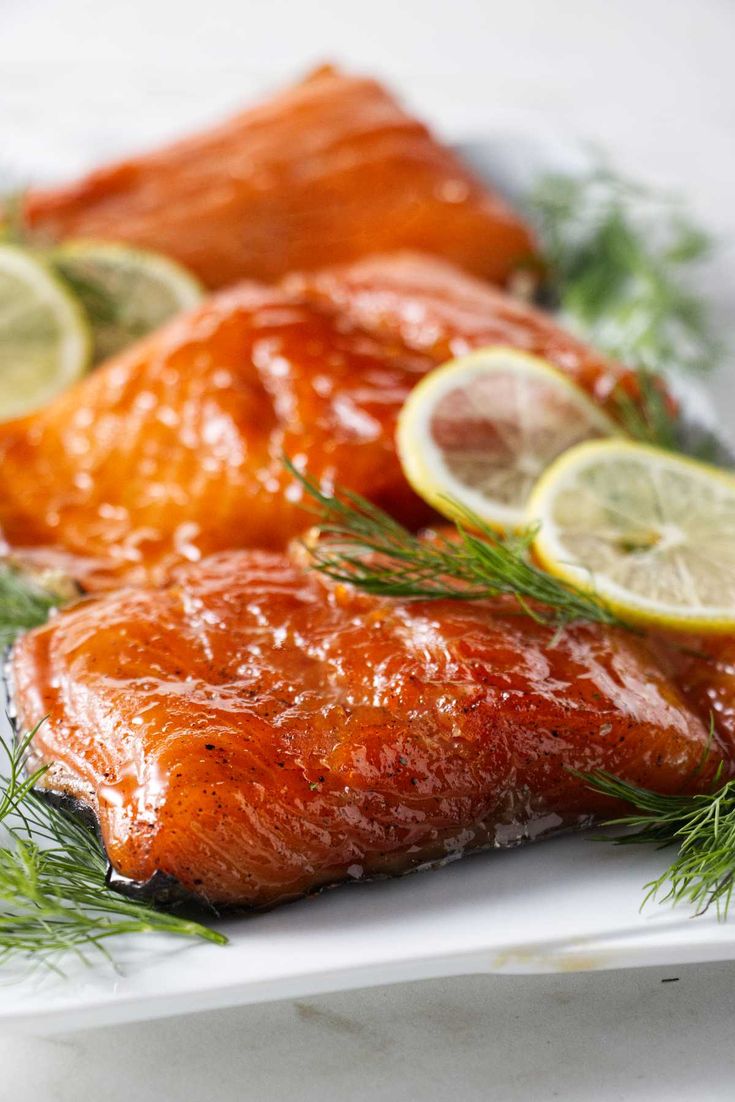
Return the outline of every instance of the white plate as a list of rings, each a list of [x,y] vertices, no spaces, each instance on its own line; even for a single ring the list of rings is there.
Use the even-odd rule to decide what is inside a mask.
[[[0,1018],[4,1027],[28,1032],[47,1033],[406,980],[487,972],[524,973],[589,970],[728,959],[735,955],[735,924],[719,924],[713,916],[690,917],[688,912],[650,904],[641,914],[642,885],[665,866],[662,855],[635,848],[613,847],[580,834],[520,849],[481,854],[438,870],[395,880],[340,888],[266,914],[231,919],[220,924],[232,941],[227,947],[188,943],[155,935],[133,937],[115,946],[116,967],[101,961],[90,967],[73,963],[65,978],[42,973],[0,986]]]
[[[406,980],[485,972],[526,973],[589,970],[729,959],[735,957],[735,923],[718,923],[713,914],[693,918],[686,909],[651,904],[640,913],[644,884],[663,870],[670,856],[635,847],[616,848],[583,835],[547,841],[524,849],[476,855],[442,869],[393,881],[343,887],[267,914],[220,922],[231,943],[225,948],[165,938],[160,935],[140,936],[112,944],[116,966],[100,959],[87,966],[71,960],[63,978],[46,972],[0,984],[0,1020],[7,1029],[47,1033]],[[478,168],[487,170],[511,195],[523,189],[544,168],[575,167],[582,160],[561,147],[508,135],[463,149]],[[706,416],[706,404],[700,400],[698,413]]]

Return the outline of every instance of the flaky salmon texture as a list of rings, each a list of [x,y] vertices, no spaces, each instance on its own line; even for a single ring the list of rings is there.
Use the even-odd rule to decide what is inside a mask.
[[[25,730],[46,716],[33,741],[37,761],[52,764],[44,785],[87,803],[97,818],[109,858],[118,874],[144,884],[160,872],[213,903],[266,907],[341,881],[402,873],[479,848],[510,845],[587,822],[617,808],[569,771],[601,768],[661,792],[693,791],[709,784],[721,756],[716,743],[710,749],[705,697],[683,672],[674,673],[641,637],[596,625],[573,625],[558,634],[504,603],[447,601],[403,603],[332,585],[282,552],[232,551],[182,569],[166,587],[123,590],[81,603],[21,638],[12,655],[11,676],[19,722]]]
[[[206,132],[155,152],[98,170],[79,183],[27,194],[24,213],[31,229],[48,238],[89,237],[122,241],[159,250],[189,266],[211,288],[223,287],[245,277],[273,281],[291,271],[350,261],[369,253],[415,247],[444,257],[483,278],[502,283],[536,251],[531,233],[518,216],[395,102],[377,82],[324,67],[296,86]]]
[[[410,491],[395,450],[396,418],[409,391],[426,372],[452,355],[489,343],[501,343],[543,355],[602,402],[625,372],[561,330],[552,318],[432,257],[401,253],[287,278],[277,288],[248,283],[223,292],[105,365],[39,412],[0,426],[0,463],[3,473],[0,527],[9,547],[46,562],[54,560],[92,589],[109,588],[122,582],[163,581],[175,564],[233,547],[283,548],[311,522],[299,491],[282,466],[285,453],[329,491],[336,483],[363,494],[414,528],[432,519],[431,511]]]

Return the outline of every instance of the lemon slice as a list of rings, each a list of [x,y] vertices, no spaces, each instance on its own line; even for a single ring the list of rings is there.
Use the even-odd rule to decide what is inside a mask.
[[[427,375],[410,394],[400,414],[397,436],[398,450],[405,474],[417,493],[449,518],[458,515],[448,499],[474,512],[486,523],[499,530],[515,529],[524,523],[527,498],[539,475],[557,455],[583,440],[608,436],[620,431],[588,396],[545,360],[501,346],[485,348],[455,359]]]
[[[541,477],[530,498],[527,517],[541,525],[533,548],[542,565],[553,574],[584,588],[594,589],[616,613],[631,621],[679,629],[724,632],[735,630],[735,477],[716,468],[648,446],[620,440],[585,443],[564,454]]]
[[[91,344],[89,328],[82,310],[73,297],[44,262],[19,247],[4,244],[0,249],[0,420],[15,417],[41,406],[83,375],[89,363]]]
[[[175,314],[197,304],[202,298],[202,286],[186,269],[162,255],[117,244],[93,241],[74,241],[60,246],[52,252],[50,259],[58,273],[81,301],[92,327],[94,343],[93,359],[98,362],[116,353],[157,328]]]

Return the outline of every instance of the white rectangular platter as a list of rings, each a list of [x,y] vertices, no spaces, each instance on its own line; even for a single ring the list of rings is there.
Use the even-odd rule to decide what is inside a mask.
[[[644,885],[663,870],[671,856],[635,847],[616,847],[579,834],[516,850],[480,854],[433,872],[335,890],[269,913],[223,920],[218,924],[231,940],[227,948],[168,939],[160,935],[140,936],[110,946],[116,964],[95,957],[87,964],[69,961],[62,976],[46,972],[0,979],[0,1022],[6,1030],[48,1033],[407,980],[474,973],[523,973],[588,970],[735,959],[735,920],[720,924],[713,913],[692,917],[689,910],[651,903],[641,912]],[[513,193],[547,167],[571,167],[575,161],[557,147],[505,135],[502,140],[471,145],[467,150],[471,160]],[[699,415],[707,405],[696,395]]]
[[[435,871],[394,880],[337,889],[266,914],[231,918],[218,924],[231,940],[225,947],[140,935],[114,947],[116,964],[94,959],[89,966],[71,960],[64,977],[42,972],[0,984],[0,1021],[6,1030],[51,1033],[228,1006],[415,979],[488,972],[519,973],[590,970],[735,958],[735,923],[718,923],[714,915],[692,917],[688,911],[650,904],[641,913],[642,885],[664,868],[666,856],[635,847],[615,847],[579,834],[520,849],[480,854]]]

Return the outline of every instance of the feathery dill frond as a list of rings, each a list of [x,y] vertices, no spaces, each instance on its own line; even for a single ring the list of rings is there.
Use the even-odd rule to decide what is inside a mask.
[[[108,953],[106,946],[110,938],[132,933],[160,933],[202,939],[218,944],[226,944],[226,936],[193,920],[120,895],[107,885],[108,863],[95,835],[83,824],[47,803],[33,791],[45,771],[44,767],[27,776],[24,770],[27,753],[37,728],[14,747],[0,738],[0,751],[7,760],[0,779],[0,820],[5,840],[0,849],[0,965],[22,961],[63,971],[63,954],[71,952],[88,961],[90,952]]]
[[[531,563],[528,551],[536,533],[533,528],[516,535],[500,536],[471,511],[455,507],[465,520],[455,525],[451,538],[439,535],[428,540],[415,535],[373,504],[357,494],[344,490],[330,497],[286,460],[286,466],[314,503],[319,538],[305,545],[314,568],[334,580],[354,586],[364,592],[403,598],[476,600],[503,595],[514,596],[522,612],[555,628],[579,619],[608,624],[621,624],[618,618],[601,600],[551,576]]]
[[[553,291],[570,323],[598,348],[632,367],[654,375],[669,373],[672,369],[702,373],[715,369],[723,352],[714,330],[705,298],[692,287],[690,275],[711,252],[711,238],[692,222],[676,198],[650,190],[615,173],[607,164],[599,162],[582,175],[549,174],[541,179],[529,197],[529,210],[538,228],[543,252],[550,271]]]
[[[722,784],[721,770],[715,775],[711,792],[692,795],[664,795],[626,782],[604,771],[596,771],[584,777],[591,788],[615,799],[624,801],[636,809],[628,815],[610,821],[604,825],[624,827],[627,832],[613,840],[619,845],[648,844],[661,848],[675,845],[679,847],[677,855],[662,875],[645,886],[647,892],[644,902],[653,898],[673,902],[688,902],[701,913],[714,906],[721,918],[727,917],[735,885],[735,779]]]

